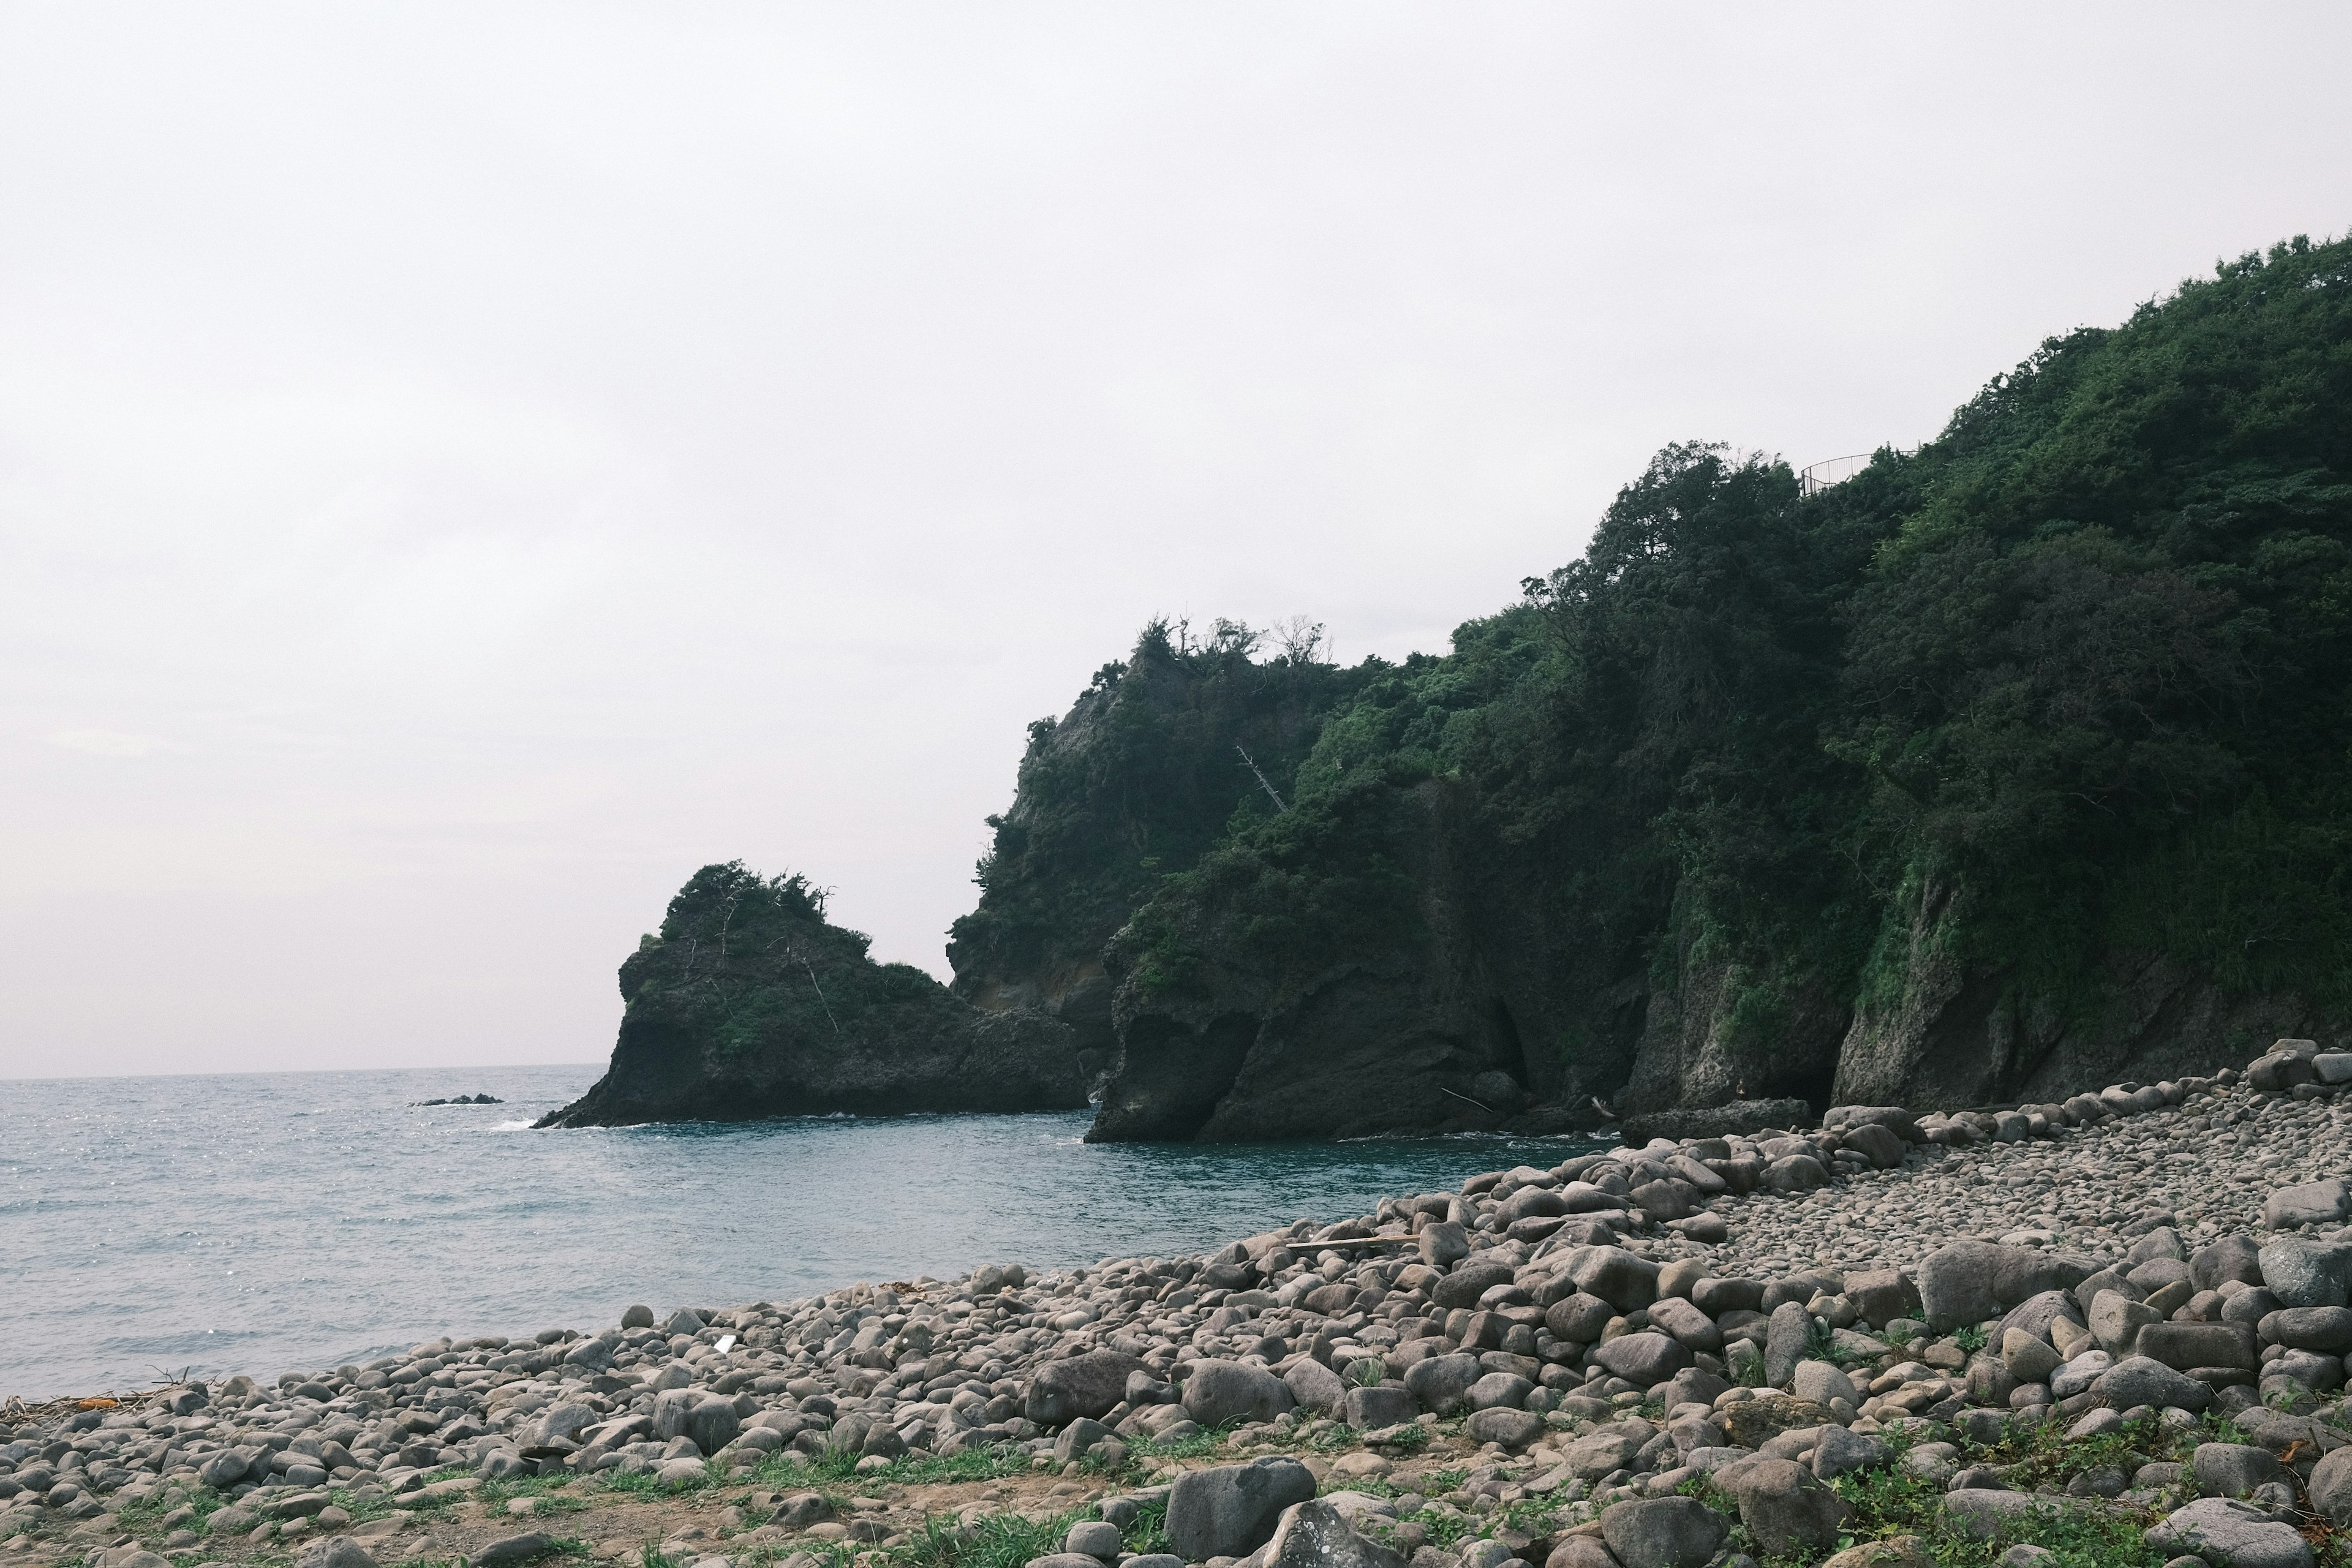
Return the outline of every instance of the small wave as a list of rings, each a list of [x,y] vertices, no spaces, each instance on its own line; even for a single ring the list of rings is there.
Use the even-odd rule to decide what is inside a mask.
[[[527,1119],[500,1121],[486,1130],[492,1132],[503,1132],[530,1130],[533,1128],[534,1123]]]

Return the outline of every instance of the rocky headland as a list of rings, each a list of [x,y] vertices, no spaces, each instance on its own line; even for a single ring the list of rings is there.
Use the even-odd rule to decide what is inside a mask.
[[[1579,558],[1520,583],[1520,598],[1455,629],[1449,650],[1332,668],[1316,639],[1220,623],[1206,639],[1157,622],[1058,718],[1039,720],[951,953],[958,992],[983,1007],[1045,1006],[1083,1030],[1089,1076],[1103,1064],[1097,1140],[1222,1141],[1575,1126],[1746,1100],[1951,1106],[2063,1098],[2078,1085],[2210,1073],[2218,1041],[2352,1037],[2352,895],[2340,873],[2352,819],[2336,775],[2352,720],[2352,240],[2295,240],[2232,261],[2108,328],[2055,336],[1958,409],[1937,437],[1832,486],[1809,485],[1779,460],[1707,443],[1670,446],[1618,492]]]
[[[742,1121],[785,1115],[1073,1109],[1086,1104],[1087,1089],[1069,1027],[1036,1011],[979,1011],[912,965],[876,963],[867,954],[868,938],[824,920],[823,895],[799,876],[761,877],[738,863],[703,868],[671,901],[659,933],[648,935],[618,972],[625,1008],[608,1071],[580,1100],[544,1118],[541,1126],[587,1127],[683,1121]]]
[[[2352,1556],[2352,1413],[2342,1400],[2352,1328],[2350,1054],[2285,1039],[2241,1070],[1950,1115],[1843,1105],[1814,1125],[1654,1141],[1468,1178],[1453,1191],[1394,1195],[1361,1216],[1299,1221],[1197,1258],[1124,1258],[1034,1274],[1015,1264],[726,1309],[630,1307],[611,1329],[434,1340],[369,1363],[0,1410],[0,1563],[133,1568],[243,1563],[507,1564],[562,1556],[704,1568],[1748,1568],[1759,1564],[2317,1568]]]

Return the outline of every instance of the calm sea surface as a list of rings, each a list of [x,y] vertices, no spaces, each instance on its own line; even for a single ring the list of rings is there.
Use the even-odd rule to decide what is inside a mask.
[[[957,1274],[987,1260],[1063,1267],[1105,1257],[1195,1250],[1297,1218],[1337,1219],[1391,1194],[1429,1190],[1526,1157],[1549,1164],[1592,1143],[1482,1138],[1212,1148],[1083,1145],[1087,1114],[805,1120],[740,1125],[533,1131],[527,1123],[583,1091],[602,1068],[586,1066],[0,1082],[0,1395],[42,1396],[152,1384],[184,1370],[268,1375],[367,1359],[433,1336],[609,1326],[628,1304],[715,1306],[795,1297],[857,1281]],[[480,1091],[500,1098],[497,1107],[420,1107],[416,1100]]]

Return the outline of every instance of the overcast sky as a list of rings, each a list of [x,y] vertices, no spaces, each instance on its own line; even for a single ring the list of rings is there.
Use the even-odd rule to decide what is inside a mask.
[[[2352,7],[2306,6],[1002,5],[121,5],[0,6],[0,1076],[601,1060],[619,1014],[613,971],[697,865],[734,857],[834,887],[835,916],[934,973],[1033,718],[1059,711],[1151,614],[1324,620],[1343,659],[1427,648],[1577,552],[1612,492],[1669,440],[1718,438],[1806,462],[1932,436],[1956,405],[2053,331],[2108,321],[2225,256],[2352,222]]]

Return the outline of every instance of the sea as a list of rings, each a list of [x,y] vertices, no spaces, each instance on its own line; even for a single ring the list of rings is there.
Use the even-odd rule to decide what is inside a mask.
[[[601,1065],[0,1081],[0,1401],[121,1393],[192,1375],[277,1374],[367,1361],[431,1338],[609,1327],[631,1303],[667,1310],[786,1300],[860,1282],[954,1276],[990,1261],[1060,1268],[1113,1257],[1197,1252],[1301,1217],[1323,1222],[1366,1212],[1380,1196],[1450,1187],[1478,1170],[1558,1161],[1597,1145],[1587,1140],[1473,1137],[1253,1145],[1086,1145],[1088,1113],[786,1119],[751,1123],[535,1131],[530,1123],[585,1090]],[[493,1105],[425,1105],[458,1095],[490,1094]]]

